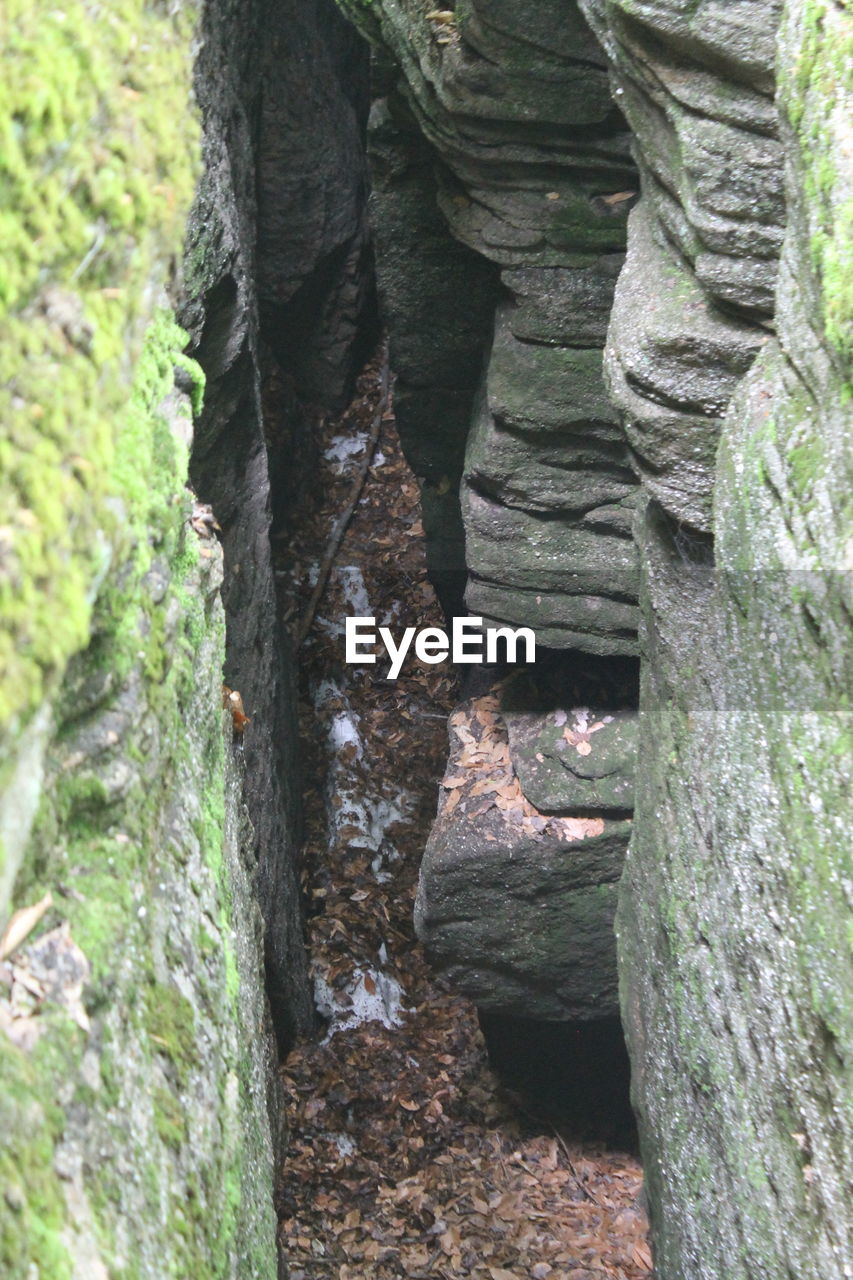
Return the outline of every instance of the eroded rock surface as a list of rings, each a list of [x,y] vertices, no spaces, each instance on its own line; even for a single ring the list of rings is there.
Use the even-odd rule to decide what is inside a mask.
[[[450,15],[401,0],[347,4],[396,63],[387,109],[420,129],[422,196],[433,193],[450,235],[500,272],[501,289],[475,390],[473,343],[455,419],[471,421],[463,463],[452,431],[434,454],[446,496],[460,479],[468,608],[488,619],[532,626],[549,646],[613,656],[631,653],[636,619],[631,522],[640,570],[642,682],[639,719],[620,712],[592,735],[583,702],[565,704],[565,725],[538,709],[508,715],[512,765],[529,803],[556,808],[584,792],[604,807],[618,803],[628,784],[596,764],[596,737],[619,757],[637,734],[636,817],[618,911],[623,997],[656,1238],[656,1270],[664,1279],[843,1276],[848,1247],[840,1183],[852,1148],[841,1083],[851,1057],[848,953],[842,940],[845,821],[850,821],[840,763],[849,752],[849,599],[850,379],[849,204],[850,18],[842,6],[762,0],[583,0],[579,7],[470,1]],[[529,851],[523,804],[514,829],[496,810],[456,802],[453,767],[423,874],[421,923],[428,935],[433,872],[455,886],[433,898],[469,951],[456,976],[486,999],[482,974],[498,968],[501,892],[518,848],[531,894],[546,880]],[[514,979],[522,969],[514,903],[503,923]],[[375,201],[393,226],[393,172],[381,172]],[[626,264],[614,291],[626,212],[632,207]],[[406,279],[407,263],[392,262],[386,281]],[[617,115],[602,88],[606,64]],[[627,159],[628,124],[639,180]],[[412,437],[429,437],[425,412]],[[476,868],[489,868],[477,899]],[[436,338],[439,361],[454,348]]]
[[[270,542],[273,520],[297,505],[301,475],[312,463],[310,422],[316,406],[339,404],[356,366],[360,342],[371,340],[373,312],[365,222],[366,166],[361,139],[366,109],[366,52],[330,1],[269,6],[259,0],[238,14],[218,5],[207,6],[195,79],[204,125],[205,171],[190,219],[186,260],[189,296],[181,314],[206,377],[205,399],[194,442],[191,476],[199,495],[212,505],[221,527],[225,561],[223,597],[229,627],[225,680],[240,692],[251,723],[244,736],[245,796],[254,831],[269,987],[279,1039],[284,1046],[313,1026],[295,859],[299,836],[300,783],[292,669],[280,620]],[[280,388],[274,439],[265,432],[263,392],[268,373]]]
[[[609,96],[604,56],[575,4],[513,5],[494,0],[475,0],[446,22],[411,0],[391,0],[373,6],[343,5],[396,62],[384,105],[375,109],[372,139],[376,179],[373,201],[378,233],[378,274],[390,331],[391,358],[404,383],[396,407],[407,455],[424,484],[425,519],[433,576],[453,574],[446,604],[498,622],[535,624],[545,645],[621,655],[635,651],[637,582],[629,526],[635,483],[614,409],[604,394],[601,353],[612,293],[624,248],[625,220],[638,189],[624,122]],[[428,242],[409,253],[383,250],[411,242],[410,201],[415,172],[420,206],[416,225],[429,224]],[[422,277],[431,282],[428,297],[412,304]],[[469,579],[463,607],[460,588],[465,570]]]
[[[663,1277],[843,1277],[849,1250],[842,1181],[850,1167],[851,1135],[842,1082],[851,1062],[849,953],[840,933],[849,911],[842,887],[850,812],[841,762],[849,753],[849,576],[841,573],[850,526],[849,301],[841,302],[838,246],[850,237],[843,212],[852,180],[843,152],[849,124],[849,16],[833,5],[800,6],[771,4],[585,4],[614,62],[614,82],[636,135],[643,187],[608,341],[608,368],[647,498],[637,529],[643,584],[641,731],[635,826],[620,893],[618,925],[623,1005],[653,1221],[657,1272]],[[776,338],[764,331],[777,270]],[[697,119],[685,94],[706,99],[707,123]],[[787,202],[788,223],[780,266],[781,216]],[[778,113],[772,97],[775,51],[778,58]]]
[[[438,812],[423,858],[415,916],[416,928],[433,963],[484,1010],[505,1016],[555,1021],[582,1021],[614,1016],[618,1008],[613,922],[617,887],[630,831],[630,821],[591,814],[583,804],[583,816],[573,816],[572,805],[559,804],[559,813],[540,812],[515,769],[516,753],[511,751],[497,697],[484,697],[462,705],[450,719],[451,749]]]

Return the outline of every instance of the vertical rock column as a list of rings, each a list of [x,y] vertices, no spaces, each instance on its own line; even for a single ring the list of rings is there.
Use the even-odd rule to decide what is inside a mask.
[[[630,529],[638,488],[616,411],[605,391],[602,353],[615,282],[623,260],[627,214],[638,192],[625,121],[610,98],[605,57],[576,4],[481,0],[430,13],[413,0],[386,0],[367,6],[349,0],[344,5],[378,47],[383,98],[374,106],[370,142],[375,181],[371,207],[377,231],[377,272],[398,383],[396,410],[406,453],[422,484],[430,570],[449,612],[481,615],[487,624],[534,627],[539,645],[562,651],[561,674],[533,697],[527,735],[514,734],[509,706],[463,704],[451,731],[450,791],[466,777],[476,789],[446,796],[422,864],[416,921],[433,960],[489,1011],[563,1021],[591,1021],[616,1014],[616,965],[612,927],[615,891],[629,832],[631,760],[618,759],[627,787],[614,813],[571,785],[544,793],[527,767],[550,730],[554,779],[575,779],[560,751],[607,772],[605,738],[574,738],[571,724],[603,726],[630,706],[632,679],[618,663],[636,654],[636,557]],[[470,732],[494,734],[493,753],[470,749]],[[586,670],[585,655],[617,663],[613,672]]]
[[[207,4],[195,82],[204,125],[205,172],[192,214],[186,259],[189,297],[182,317],[193,338],[193,353],[207,375],[207,394],[193,449],[191,476],[198,493],[212,505],[221,528],[225,560],[223,595],[228,623],[225,680],[240,693],[251,722],[244,733],[245,798],[253,828],[265,935],[268,987],[280,1045],[311,1028],[314,1016],[308,984],[296,859],[300,835],[300,794],[293,666],[279,618],[270,541],[271,522],[291,510],[312,457],[312,407],[341,403],[359,358],[359,346],[373,319],[365,213],[366,186],[363,144],[367,68],[365,50],[329,1],[268,5],[259,1],[240,8]],[[286,393],[273,429],[264,420],[261,380],[272,364]]]
[[[638,189],[623,120],[610,99],[604,57],[576,5],[477,0],[444,19],[407,0],[385,0],[368,11],[355,2],[343,5],[396,62],[395,88],[376,111],[372,142],[377,178],[373,201],[378,230],[378,274],[390,328],[392,361],[401,360],[404,384],[397,409],[405,446],[417,474],[426,478],[425,514],[434,567],[445,553],[460,568],[457,493],[460,480],[468,611],[492,620],[536,627],[541,644],[611,654],[634,652],[636,626],[634,560],[629,527],[635,484],[616,416],[604,392],[601,353],[612,294],[623,251],[626,215]],[[455,513],[457,534],[445,532]]]
[[[608,341],[608,369],[647,499],[637,527],[642,569],[642,683],[637,811],[617,915],[623,1007],[652,1216],[657,1274],[664,1280],[842,1279],[850,1258],[843,1184],[850,1179],[851,1135],[844,1084],[851,1058],[850,955],[844,939],[850,810],[843,763],[850,750],[849,573],[850,414],[845,401],[850,375],[850,163],[843,144],[849,125],[850,16],[837,6],[789,4],[779,29],[780,4],[586,3],[613,61],[615,90],[635,131],[643,185]],[[773,59],[778,52],[778,98],[773,102]]]

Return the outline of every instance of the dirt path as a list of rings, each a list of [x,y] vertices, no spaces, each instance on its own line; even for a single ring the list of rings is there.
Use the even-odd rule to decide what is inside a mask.
[[[635,1203],[642,1181],[639,1163],[627,1153],[582,1144],[514,1107],[488,1067],[475,1009],[434,980],[413,935],[411,920],[419,858],[432,820],[446,752],[446,720],[457,694],[447,667],[424,667],[409,659],[396,683],[384,680],[387,664],[351,668],[343,664],[343,619],[347,614],[376,615],[381,626],[444,625],[426,576],[416,483],[404,464],[389,412],[365,488],[302,653],[307,826],[304,881],[311,912],[310,941],[317,1002],[329,1022],[323,1038],[297,1048],[283,1069],[291,1140],[278,1205],[291,1279],[396,1280],[400,1277],[475,1277],[479,1280],[636,1279],[650,1275],[645,1216]],[[295,564],[294,598],[304,608],[336,514],[345,503],[359,459],[356,442],[365,439],[380,391],[376,363],[360,379],[359,397],[341,421],[326,426],[322,508],[304,526],[288,557]]]

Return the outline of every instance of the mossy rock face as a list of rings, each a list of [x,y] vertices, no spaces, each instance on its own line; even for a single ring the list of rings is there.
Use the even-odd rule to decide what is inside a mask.
[[[637,719],[635,712],[614,712],[583,707],[563,709],[549,715],[507,713],[511,755],[525,795],[541,811],[571,813],[622,813],[632,810],[634,801],[634,780],[638,742]]]
[[[851,179],[841,120],[831,104],[849,81],[837,51],[850,45],[850,14],[831,4],[789,4],[778,32],[779,115],[773,126],[785,151],[787,228],[779,272],[775,337],[754,326],[752,343],[713,346],[714,332],[736,338],[762,309],[747,269],[736,322],[714,309],[721,277],[705,272],[696,200],[687,198],[699,140],[682,133],[683,151],[661,156],[666,130],[649,142],[662,103],[648,84],[634,85],[628,113],[646,112],[637,152],[650,175],[645,217],[658,233],[629,245],[629,273],[611,336],[611,381],[643,465],[645,501],[636,528],[641,563],[642,673],[635,823],[616,910],[621,997],[652,1217],[656,1272],[665,1280],[699,1277],[843,1280],[850,1253],[847,1203],[853,1130],[847,1083],[853,1054],[849,912],[842,885],[849,877],[850,798],[844,763],[851,751],[849,642],[850,584],[842,567],[851,530],[849,423],[849,300],[845,300],[845,230]],[[729,84],[712,95],[729,120],[754,121],[753,90],[767,91],[767,31],[727,22],[730,5],[589,3],[615,61],[617,87],[638,73],[632,60],[652,29],[680,55],[705,61],[705,78]],[[744,225],[728,243],[743,255],[752,214],[764,222],[750,244],[764,246],[782,185],[771,200],[752,202],[737,181],[726,192]],[[704,355],[667,384],[662,364],[693,331]],[[649,302],[652,266],[669,254],[668,241],[683,251],[675,270],[657,272],[660,296]],[[710,414],[701,388],[716,376],[723,405]],[[667,306],[672,342],[648,345]],[[772,31],[777,6],[755,4],[751,16]],[[631,255],[647,286],[632,293]]]
[[[40,770],[49,731],[49,703],[68,658],[88,640],[96,590],[125,535],[122,508],[130,436],[126,429],[127,393],[145,328],[181,241],[182,227],[198,171],[198,128],[189,100],[194,6],[175,5],[168,15],[135,0],[111,7],[109,14],[81,0],[61,10],[15,2],[5,7],[2,23],[8,63],[0,91],[0,221],[5,249],[0,275],[0,415],[5,423],[0,455],[0,905],[5,903],[37,801]],[[138,493],[147,483],[139,471],[132,476]]]
[[[149,336],[125,421],[128,468],[149,479],[145,501],[129,482],[123,509],[128,548],[108,573],[94,602],[91,643],[72,659],[52,709],[53,725],[38,812],[16,887],[14,905],[28,905],[51,890],[55,901],[40,930],[61,928],[66,954],[41,1010],[22,1017],[15,993],[18,972],[46,980],[36,960],[49,936],[29,938],[12,958],[10,1005],[0,1001],[0,1046],[6,1079],[20,1082],[2,1101],[10,1116],[6,1177],[14,1200],[19,1182],[26,1209],[10,1219],[1,1248],[4,1276],[88,1274],[266,1276],[276,1270],[271,1139],[264,1100],[268,1071],[258,913],[243,862],[237,778],[227,756],[221,703],[224,621],[219,596],[222,556],[215,542],[203,542],[189,527],[190,500],[183,490],[188,402],[165,396],[185,335],[164,315]]]
[[[121,528],[108,502],[120,492],[115,480],[128,379],[151,308],[151,289],[167,279],[169,259],[178,248],[198,168],[198,130],[189,103],[190,43],[196,12],[192,5],[174,6],[170,15],[134,0],[103,10],[78,0],[62,9],[12,2],[4,12],[7,65],[0,91],[3,259],[0,275],[0,398],[4,429],[0,499],[5,563],[0,581],[0,669],[0,725],[6,735],[17,736],[51,689],[69,656],[87,640],[94,588]]]
[[[8,64],[0,88],[0,219],[5,241],[0,280],[0,406],[5,426],[0,452],[0,837],[0,922],[51,893],[54,905],[4,965],[0,999],[0,1204],[0,1272],[12,1280],[41,1277],[270,1276],[276,1269],[260,925],[241,846],[248,844],[220,703],[224,638],[220,549],[191,530],[186,457],[205,381],[165,300],[199,168],[199,129],[189,92],[196,8],[124,2],[105,10],[81,0],[60,9],[12,2],[1,19]]]

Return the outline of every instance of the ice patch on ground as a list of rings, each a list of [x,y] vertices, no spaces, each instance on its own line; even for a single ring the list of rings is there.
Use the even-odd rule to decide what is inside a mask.
[[[367,433],[357,433],[353,435],[348,434],[334,437],[329,446],[323,453],[323,458],[337,465],[336,470],[341,471],[348,460],[364,452],[367,445],[368,437]]]
[[[330,680],[324,680],[317,686],[313,701],[319,714],[330,709],[331,713],[327,726],[327,739],[332,755],[332,768],[342,747],[350,743],[355,746],[357,759],[363,756],[363,750],[359,728],[360,718],[352,709],[348,700],[341,689]],[[331,702],[333,709],[329,708]]]
[[[321,974],[314,974],[314,1002],[319,1013],[328,1020],[329,1026],[324,1042],[340,1031],[351,1029],[372,1021],[378,1021],[388,1029],[400,1026],[405,1012],[402,1001],[403,989],[392,977],[372,969],[356,969],[345,987],[335,991]]]
[[[349,743],[355,745],[357,758],[361,758],[363,751],[359,732],[357,719],[351,711],[343,710],[336,713],[329,726],[329,743],[336,753]]]
[[[328,807],[330,822],[333,832],[345,827],[356,827],[359,834],[349,834],[349,844],[371,851],[377,855],[372,864],[373,869],[380,881],[387,879],[387,874],[381,870],[384,861],[393,862],[399,856],[386,834],[390,826],[405,819],[411,811],[411,798],[403,792],[395,802],[377,797],[362,797],[343,787],[336,788],[333,784],[328,793],[330,797],[338,797],[341,802],[339,806],[330,803]]]
[[[361,736],[359,716],[354,712],[343,688],[330,679],[324,679],[314,688],[312,700],[319,720],[325,724],[329,763],[326,791],[326,807],[331,839],[344,827],[356,827],[357,834],[349,834],[350,844],[376,853],[371,867],[381,883],[389,878],[382,865],[395,861],[399,856],[387,834],[390,827],[409,818],[414,802],[410,793],[400,791],[392,798],[363,794],[364,779],[351,777],[352,759],[341,759],[341,751],[349,744],[354,744],[356,760],[364,760],[364,747]]]
[[[332,620],[325,617],[316,617],[316,623],[329,637],[341,637],[345,635],[345,616],[366,617],[372,616],[369,598],[361,568],[357,566],[336,566],[335,574],[341,586],[346,606],[345,614],[337,620]],[[316,583],[316,573],[312,585]]]
[[[337,572],[346,600],[354,616],[366,617],[371,615],[371,608],[363,573],[359,566],[339,566]]]

